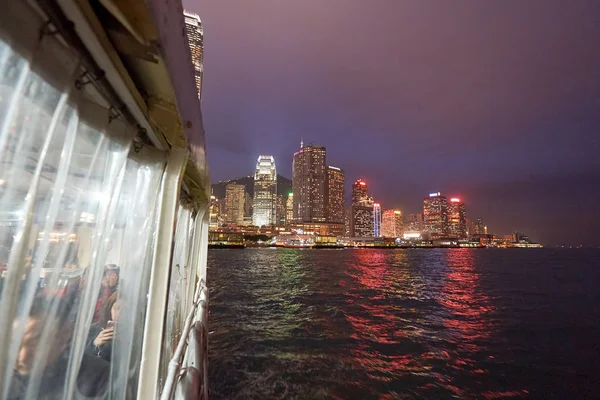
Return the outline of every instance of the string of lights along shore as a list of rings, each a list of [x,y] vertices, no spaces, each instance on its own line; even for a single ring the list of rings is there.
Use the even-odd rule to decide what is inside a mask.
[[[282,235],[332,237],[358,243],[382,243],[395,244],[402,242],[449,245],[453,244],[459,247],[478,247],[482,244],[511,245],[506,247],[536,247],[526,235],[516,232],[499,237],[490,233],[482,218],[468,218],[467,208],[463,199],[457,196],[448,197],[439,192],[433,192],[424,197],[422,210],[406,215],[401,209],[385,208],[383,203],[375,200],[366,181],[362,179],[355,180],[351,187],[351,199],[346,200],[346,178],[343,168],[328,164],[326,147],[320,145],[302,143],[292,157],[292,181],[277,174],[276,161],[272,155],[260,155],[257,159],[254,174],[213,184],[210,213],[210,229],[214,232],[235,232],[247,235],[260,235],[272,237]]]

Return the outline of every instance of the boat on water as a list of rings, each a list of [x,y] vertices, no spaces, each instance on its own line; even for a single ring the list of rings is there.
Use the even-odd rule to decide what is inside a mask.
[[[4,2],[0,16],[0,261],[0,338],[0,398],[208,399],[207,328],[208,291],[206,281],[210,189],[200,97],[202,58],[189,50],[203,40],[198,16],[185,15],[180,1],[144,0],[28,0]],[[107,356],[98,349],[107,345],[116,348]]]
[[[282,247],[287,248],[311,248],[313,247],[313,243],[307,242],[300,239],[290,239],[290,240],[283,243]]]

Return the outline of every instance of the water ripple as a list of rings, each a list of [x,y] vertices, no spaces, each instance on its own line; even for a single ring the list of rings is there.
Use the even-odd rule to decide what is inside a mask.
[[[600,297],[597,292],[599,252],[538,250],[532,251],[451,249],[443,250],[345,250],[247,249],[238,251],[214,251],[209,253],[210,317],[210,377],[211,397],[218,399],[301,399],[526,398],[600,397],[600,383],[596,372],[600,366]]]

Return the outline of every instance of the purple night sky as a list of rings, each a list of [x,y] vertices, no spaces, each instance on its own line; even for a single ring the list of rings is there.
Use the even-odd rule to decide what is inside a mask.
[[[201,15],[205,37],[203,108],[211,178],[215,181],[252,174],[259,154],[274,155],[279,173],[290,178],[292,157],[301,140],[326,146],[328,163],[345,169],[347,185],[359,177],[366,179],[374,196],[386,208],[399,207],[408,214],[422,209],[422,198],[433,191],[465,199],[468,217],[482,217],[492,232],[501,235],[517,229],[546,244],[600,244],[600,101],[600,2],[596,0],[420,1],[382,0],[184,0],[184,7]]]

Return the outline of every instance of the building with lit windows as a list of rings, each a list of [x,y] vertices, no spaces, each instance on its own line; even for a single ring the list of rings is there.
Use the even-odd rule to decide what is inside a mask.
[[[300,148],[294,154],[292,169],[292,186],[294,210],[293,215],[295,222],[325,222],[327,209],[327,185],[328,169],[326,163],[326,150],[324,146],[310,145],[305,146],[302,142]]]
[[[388,237],[397,238],[402,237],[403,231],[403,216],[401,210],[395,210],[391,209],[389,210],[385,210],[382,215],[382,237]]]
[[[203,29],[200,17],[196,14],[184,11],[184,17],[187,36],[191,55],[198,95],[199,98],[201,98],[203,71],[203,57],[204,53],[203,42]]]
[[[252,215],[252,224],[258,227],[276,225],[277,221],[276,217],[277,213],[277,175],[274,157],[262,155],[258,157],[254,178],[254,193]]]
[[[276,211],[276,225],[281,227],[286,225],[286,200],[282,194],[278,194],[277,196]]]
[[[464,202],[455,197],[450,199],[447,206],[448,222],[448,235],[454,237],[463,238],[467,236],[467,226],[465,206]]]
[[[483,235],[487,234],[487,228],[484,223],[484,221],[480,218],[476,218],[472,223],[471,235]]]
[[[424,229],[432,236],[445,236],[448,232],[447,198],[441,195],[439,191],[435,193],[431,193],[428,197],[424,197],[423,216]]]
[[[355,237],[374,237],[374,216],[373,199],[369,196],[367,183],[363,180],[359,179],[353,183],[352,190],[352,200],[350,222],[350,236]]]
[[[374,219],[373,226],[374,237],[382,237],[382,228],[381,230],[382,220],[381,205],[378,203],[374,203],[373,206],[373,215]]]
[[[220,212],[219,207],[219,200],[213,195],[211,195],[210,200],[210,216],[209,229],[212,230],[219,228],[219,216]]]
[[[286,224],[288,225],[292,222],[294,221],[293,212],[293,193],[289,193],[286,203]]]
[[[344,224],[345,196],[345,179],[343,170],[333,166],[328,166],[327,193],[327,222]]]
[[[226,186],[225,207],[226,216],[225,221],[229,224],[243,225],[244,221],[245,197],[245,186],[240,184],[229,184]]]

